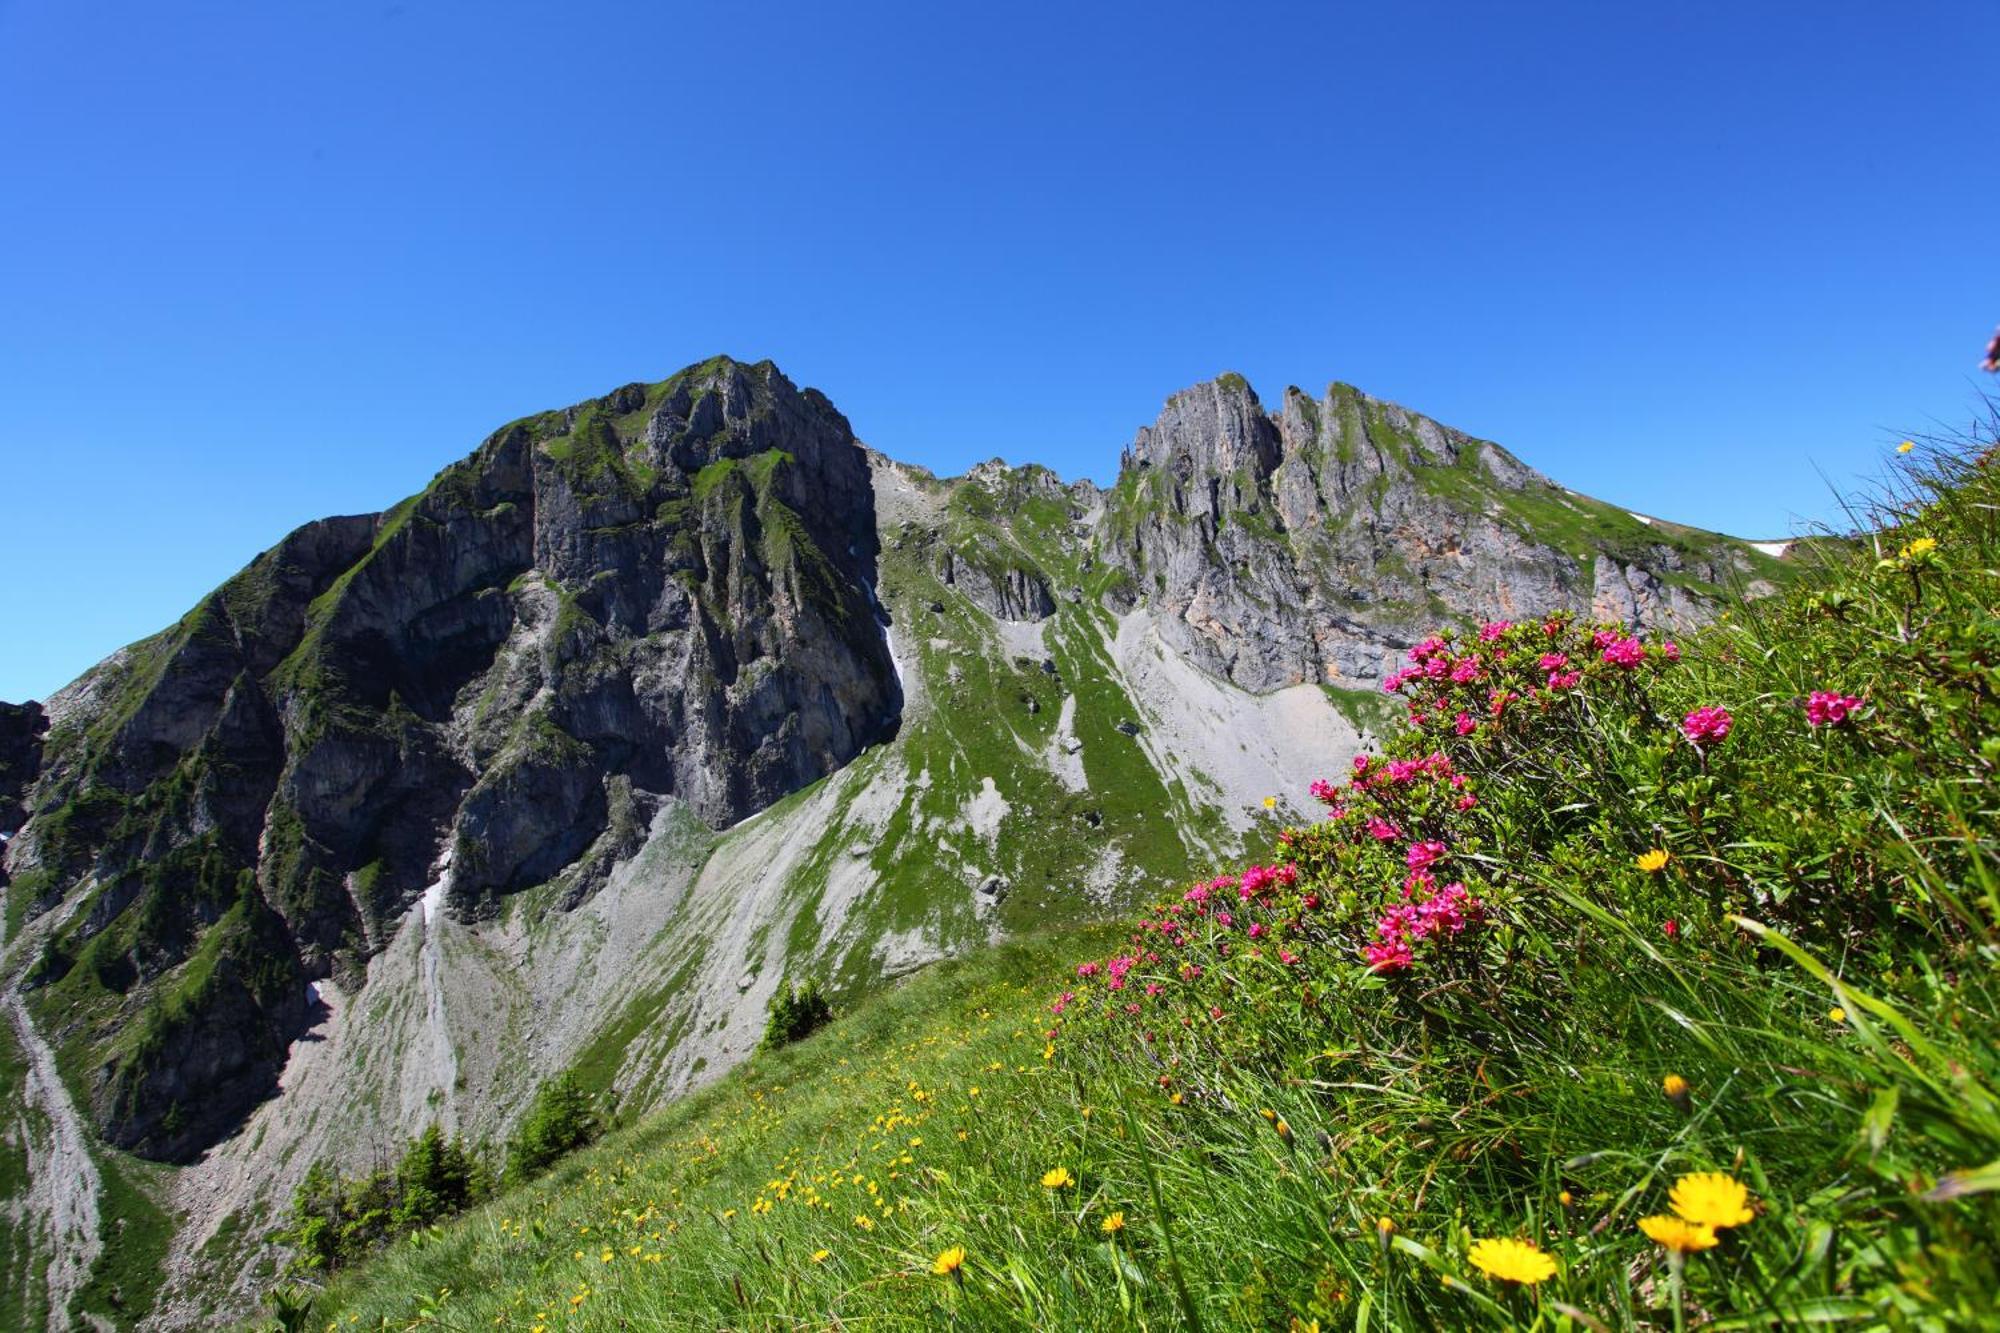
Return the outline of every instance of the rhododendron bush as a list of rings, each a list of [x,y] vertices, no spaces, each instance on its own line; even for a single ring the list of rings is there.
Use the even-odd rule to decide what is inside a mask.
[[[1587,758],[1575,740],[1606,713],[1659,726],[1670,750],[1678,735],[1653,697],[1657,676],[1674,670],[1681,654],[1669,639],[1647,643],[1614,626],[1585,624],[1562,615],[1532,622],[1487,624],[1465,640],[1442,633],[1417,644],[1383,686],[1406,701],[1409,725],[1385,754],[1356,756],[1348,773],[1311,782],[1311,795],[1326,808],[1323,821],[1279,832],[1274,861],[1200,882],[1141,916],[1124,952],[1077,966],[1077,985],[1053,999],[1050,1012],[1072,1033],[1088,1023],[1139,1044],[1169,1082],[1193,1053],[1263,1044],[1282,1059],[1283,1038],[1269,1042],[1261,1031],[1275,1020],[1330,1022],[1328,999],[1379,989],[1434,996],[1453,984],[1472,997],[1513,977],[1522,965],[1513,925],[1534,889],[1498,855],[1492,815],[1481,794],[1490,782],[1520,780],[1511,770],[1536,768],[1545,794],[1582,794],[1562,757]],[[1699,775],[1707,761],[1704,745],[1681,737],[1678,767]],[[1246,1004],[1258,1021],[1242,1022]]]
[[[1920,635],[1924,570],[1937,566],[1934,546],[1883,563],[1890,598],[1907,603],[1887,630],[1803,597],[1785,613],[1802,632],[1797,693],[1776,692],[1746,669],[1760,611],[1704,633],[1707,655],[1688,659],[1674,639],[1561,615],[1440,632],[1413,646],[1382,688],[1402,701],[1407,722],[1382,754],[1356,756],[1349,771],[1309,780],[1324,819],[1277,832],[1271,861],[1195,883],[1142,915],[1122,952],[1078,966],[1076,984],[1052,1000],[1053,1032],[1135,1054],[1186,1097],[1190,1068],[1261,1057],[1300,1071],[1321,1058],[1298,1034],[1351,1027],[1358,1012],[1530,1023],[1559,1021],[1581,965],[1603,954],[1606,930],[1625,930],[1662,950],[1756,952],[1728,923],[1738,914],[1837,941],[1886,932],[1964,941],[1975,926],[1962,916],[1924,912],[1926,876],[1909,862],[1912,840],[1949,834],[1949,807],[1907,803],[1915,745],[1938,747],[1940,726],[1969,729],[1948,703],[1968,686],[1966,656],[1924,652],[1949,626]],[[1902,839],[1884,839],[1881,819],[1898,801]],[[1883,680],[1884,654],[1909,661],[1909,672]]]

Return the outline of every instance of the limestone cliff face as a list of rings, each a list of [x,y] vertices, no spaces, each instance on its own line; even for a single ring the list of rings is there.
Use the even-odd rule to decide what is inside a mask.
[[[798,391],[774,366],[717,361],[506,427],[418,495],[384,514],[324,520],[293,533],[165,633],[123,652],[50,701],[51,730],[28,803],[34,812],[6,859],[32,910],[69,903],[25,979],[52,1026],[91,1055],[92,1110],[109,1142],[170,1160],[200,1151],[268,1091],[306,1012],[308,979],[357,973],[427,888],[461,917],[492,912],[507,893],[562,876],[571,902],[589,894],[671,797],[719,827],[839,767],[895,727],[901,698],[873,601],[876,543],[869,466],[845,419],[815,390]],[[12,715],[0,720],[12,770]]]
[[[1499,617],[1529,617],[1568,607],[1658,629],[1699,624],[1737,590],[1757,591],[1775,562],[1745,543],[1631,514],[1566,491],[1499,448],[1337,383],[1319,400],[1290,388],[1277,412],[1268,412],[1241,377],[1228,376],[1175,394],[1124,455],[1120,482],[1108,496],[1100,537],[1106,560],[1130,576],[1113,594],[1123,605],[1146,603],[1160,618],[1163,636],[1202,667],[1259,693],[1297,682],[1370,687],[1396,655],[1436,625]]]

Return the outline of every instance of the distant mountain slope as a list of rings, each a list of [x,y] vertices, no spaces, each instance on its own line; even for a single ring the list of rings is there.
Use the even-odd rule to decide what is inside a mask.
[[[1372,683],[1429,623],[1581,606],[1659,626],[1702,620],[1736,589],[1760,592],[1783,568],[1761,550],[1568,495],[1500,450],[1338,385],[1318,404],[1292,390],[1274,417],[1235,376],[1177,394],[1133,446],[1113,490],[995,463],[948,481],[866,452],[831,403],[775,370],[722,359],[511,425],[391,511],[302,527],[162,634],[119,653],[50,700],[39,756],[27,713],[6,753],[30,816],[7,850],[6,976],[106,1146],[186,1166],[164,1175],[102,1145],[107,1215],[150,1197],[178,1216],[158,1325],[199,1326],[223,1292],[251,1290],[268,1219],[316,1156],[359,1165],[432,1119],[481,1135],[503,1131],[543,1075],[566,1068],[644,1108],[714,1076],[754,1046],[765,1000],[786,975],[815,970],[848,992],[1026,926],[1100,915],[1247,845],[1291,775],[1343,762],[1384,707]]]

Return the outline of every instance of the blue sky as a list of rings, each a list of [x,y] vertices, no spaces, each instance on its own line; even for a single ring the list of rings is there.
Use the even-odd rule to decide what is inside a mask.
[[[2000,204],[1989,101],[2000,5],[1962,4],[1378,5],[673,5],[0,0],[0,558],[10,602],[0,649],[0,699],[44,695],[117,646],[159,628],[299,521],[387,506],[509,418],[661,375],[718,351],[778,364],[831,395],[872,445],[947,473],[994,454],[1109,480],[1119,450],[1174,389],[1234,368],[1274,402],[1284,385],[1346,380],[1503,443],[1572,487],[1654,513],[1761,537],[1834,512],[1824,474],[1847,485],[1903,430],[1968,420],[1981,387],[1977,355],[2000,310],[1991,232]]]

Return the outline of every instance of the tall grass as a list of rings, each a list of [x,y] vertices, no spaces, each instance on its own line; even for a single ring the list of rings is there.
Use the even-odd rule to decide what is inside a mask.
[[[1400,691],[1417,720],[1359,775],[1319,775],[1331,819],[1287,833],[1266,864],[1200,882],[1121,932],[1026,942],[932,972],[450,1227],[421,1233],[317,1297],[314,1326],[480,1328],[1582,1329],[1995,1326],[2000,1267],[2000,1067],[1994,1048],[2000,873],[1992,776],[2000,755],[2000,488],[1988,435],[1912,449],[1866,514],[1867,542],[1823,542],[1806,586],[1671,647],[1559,619],[1439,640]],[[1640,1230],[1690,1173],[1719,1173],[1744,1186],[1754,1213],[1681,1256]],[[1552,1260],[1553,1274],[1487,1272],[1479,1240],[1520,1240]]]

